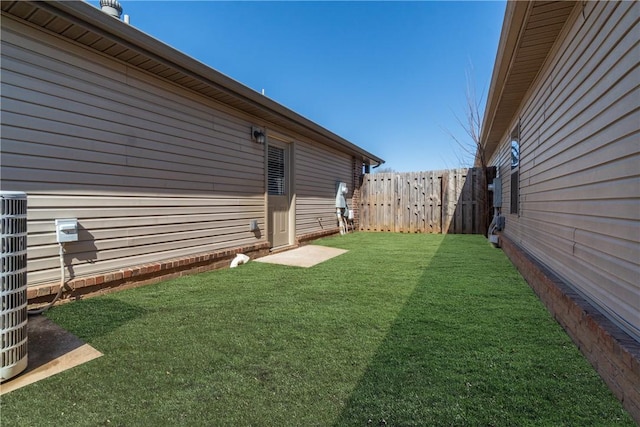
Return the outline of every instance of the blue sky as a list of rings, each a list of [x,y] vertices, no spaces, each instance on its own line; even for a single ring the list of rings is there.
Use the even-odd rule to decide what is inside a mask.
[[[474,87],[478,97],[487,95],[506,3],[478,1],[466,2],[443,1],[397,2],[288,2],[148,1],[120,0],[125,14],[129,15],[133,26],[257,91],[265,90],[265,95],[387,161],[384,166],[400,172],[461,167],[460,150],[448,132],[463,140],[468,137],[455,117],[464,118],[466,99],[466,72],[472,69]],[[97,7],[100,1],[89,1]]]

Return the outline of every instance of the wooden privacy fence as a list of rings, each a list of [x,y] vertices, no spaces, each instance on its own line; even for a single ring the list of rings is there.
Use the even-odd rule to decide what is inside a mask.
[[[382,231],[416,233],[435,233],[478,234],[484,233],[486,225],[483,218],[485,209],[482,200],[486,196],[484,179],[481,168],[472,168],[441,171],[433,171],[409,173],[377,173],[364,175],[361,188],[360,209],[360,229],[366,231]]]

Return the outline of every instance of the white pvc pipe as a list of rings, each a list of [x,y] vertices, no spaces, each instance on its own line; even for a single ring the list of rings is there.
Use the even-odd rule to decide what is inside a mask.
[[[60,282],[59,289],[53,300],[45,306],[39,309],[29,310],[28,313],[30,315],[36,315],[41,314],[46,311],[55,304],[62,294],[64,290],[65,284],[65,277],[64,250],[64,243],[59,243],[59,251],[60,273]]]
[[[251,258],[244,254],[238,254],[232,261],[230,267],[230,268],[234,268],[238,266],[239,265],[247,263],[250,259]]]

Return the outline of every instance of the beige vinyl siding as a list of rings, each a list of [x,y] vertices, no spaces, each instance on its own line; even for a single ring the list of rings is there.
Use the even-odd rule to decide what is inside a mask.
[[[249,229],[249,221],[257,218],[260,229],[264,230],[264,146],[250,141],[250,121],[194,93],[71,42],[3,16],[2,27],[2,190],[26,191],[29,195],[28,276],[30,286],[58,280],[58,247],[55,240],[54,219],[74,217],[79,219],[81,242],[66,245],[67,261],[74,263],[70,270],[77,277],[167,259],[255,243],[260,240]]]
[[[301,235],[337,227],[335,202],[336,194],[336,182],[341,181],[346,183],[349,188],[349,195],[353,193],[352,184],[352,160],[350,156],[329,148],[314,145],[304,142],[298,142],[296,146],[295,170],[296,188],[296,234]]]
[[[636,2],[590,2],[582,5],[567,24],[566,37],[560,41],[517,115],[521,119],[520,198],[520,216],[508,215],[505,233],[589,297],[636,337],[640,337],[640,153],[638,142],[640,137],[640,77],[638,36],[640,30],[639,15],[640,5]],[[505,134],[504,145],[493,155],[492,164],[501,166],[505,206],[502,212],[508,212],[509,177],[508,158],[504,152],[509,138]]]

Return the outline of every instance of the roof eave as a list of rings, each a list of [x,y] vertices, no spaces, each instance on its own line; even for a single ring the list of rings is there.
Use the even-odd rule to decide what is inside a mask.
[[[484,115],[480,139],[480,143],[484,150],[484,159],[490,159],[512,124],[545,66],[554,47],[562,37],[565,25],[572,13],[578,10],[574,7],[579,3],[572,1],[558,1],[554,2],[540,1],[508,1],[505,16]]]
[[[485,149],[485,158],[489,159],[497,147],[499,141],[487,141],[488,135],[492,127],[499,101],[503,94],[506,81],[509,73],[509,69],[513,61],[525,18],[530,7],[530,2],[524,1],[508,1],[507,4],[498,48],[494,64],[492,77],[483,118],[483,124],[480,136],[480,145]]]
[[[347,152],[361,159],[365,164],[381,164],[385,161],[301,115],[201,62],[154,38],[136,28],[108,15],[91,5],[82,1],[51,1],[44,2],[29,2],[37,7],[89,28],[101,35],[115,40],[190,75],[235,99],[240,106],[245,106],[249,109],[248,114],[255,115],[268,122],[270,118],[277,117],[284,123],[288,123],[292,131],[308,136],[321,143]]]

